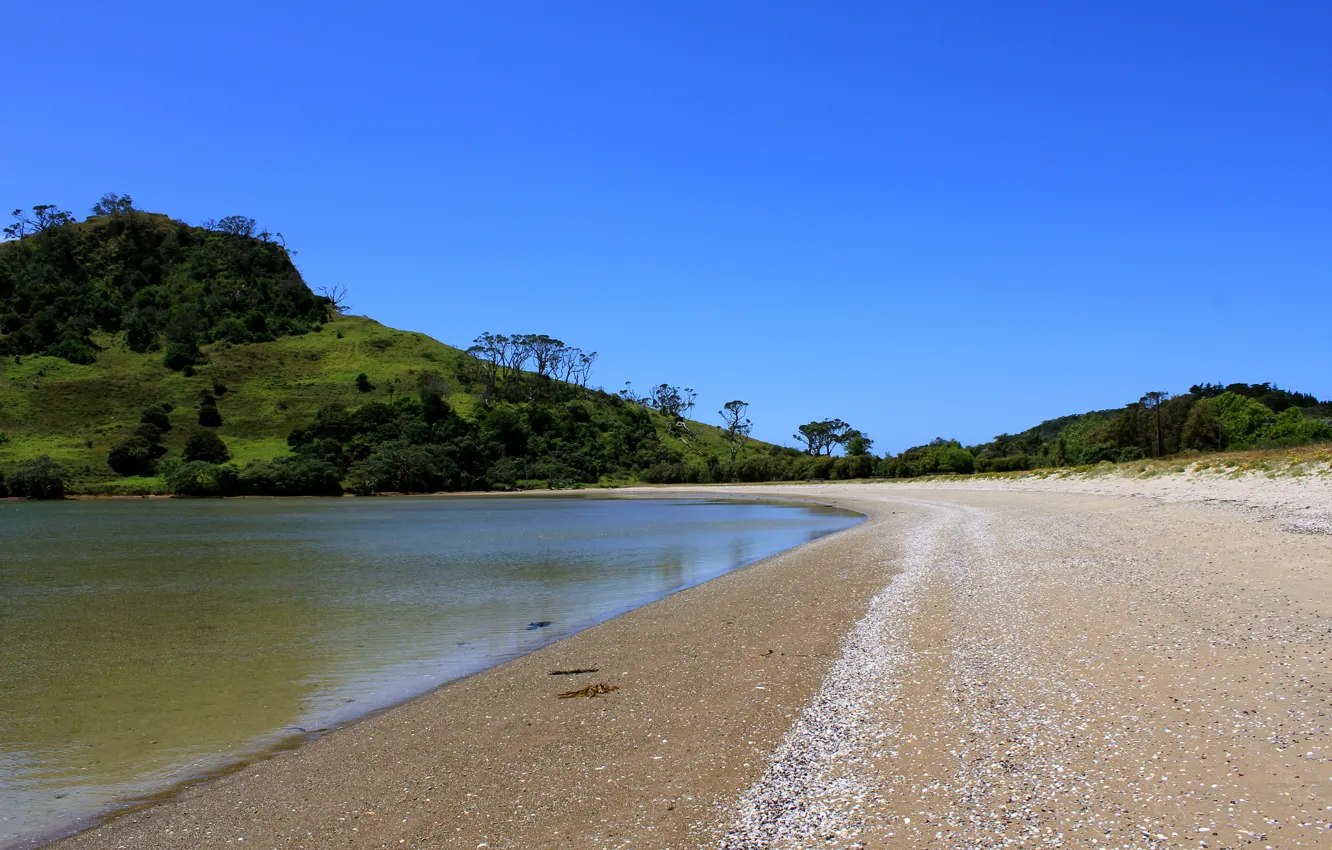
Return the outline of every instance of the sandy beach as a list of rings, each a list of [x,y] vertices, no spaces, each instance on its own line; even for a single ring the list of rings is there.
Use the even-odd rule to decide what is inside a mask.
[[[1332,489],[1324,479],[1187,480],[1169,476],[1150,480],[870,484],[735,488],[740,495],[809,498],[862,511],[868,521],[665,599],[315,741],[56,843],[58,848],[479,848],[613,847],[680,848],[932,847],[1290,848],[1326,846],[1332,794],[1328,724],[1332,598]],[[558,699],[559,693],[599,682],[617,688],[599,697]],[[551,677],[550,671],[596,667],[596,674]],[[678,495],[682,490],[650,489],[625,495]]]

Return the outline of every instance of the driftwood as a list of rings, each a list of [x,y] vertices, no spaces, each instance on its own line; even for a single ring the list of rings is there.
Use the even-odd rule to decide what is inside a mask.
[[[548,675],[555,676],[575,675],[599,672],[599,668],[580,668],[576,669],[550,671]]]
[[[562,693],[557,696],[561,699],[580,697],[586,697],[591,698],[602,694],[606,694],[618,690],[618,686],[604,683],[597,683],[583,688]]]

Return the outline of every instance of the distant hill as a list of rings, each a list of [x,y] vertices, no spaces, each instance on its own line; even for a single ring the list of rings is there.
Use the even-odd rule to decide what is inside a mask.
[[[1178,394],[1150,393],[1126,406],[1058,417],[1015,434],[1000,434],[988,442],[966,447],[954,440],[937,439],[923,446],[916,446],[877,464],[876,473],[886,477],[910,477],[939,473],[997,472],[1127,461],[1190,452],[1293,446],[1332,440],[1332,405],[1309,394],[1281,389],[1272,384],[1231,383],[1227,385],[1204,383]]]

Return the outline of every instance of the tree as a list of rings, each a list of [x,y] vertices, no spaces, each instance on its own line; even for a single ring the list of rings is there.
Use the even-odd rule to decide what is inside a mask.
[[[315,290],[316,294],[325,299],[330,310],[334,313],[339,315],[346,314],[350,308],[348,300],[348,288],[338,282],[331,286],[321,285]]]
[[[807,423],[798,427],[799,434],[792,435],[794,439],[806,442],[806,453],[812,456],[831,455],[835,448],[845,443],[854,435],[859,434],[847,423],[839,419],[831,419]]]
[[[560,360],[560,353],[567,348],[562,341],[552,338],[545,334],[525,334],[518,337],[519,343],[525,350],[532,360],[538,375],[543,377],[552,376]]]
[[[165,366],[174,371],[181,371],[186,367],[201,362],[203,358],[198,346],[197,335],[198,318],[195,310],[191,308],[184,308],[173,314],[166,328],[166,342],[163,361]]]
[[[846,435],[844,441],[846,454],[851,457],[859,457],[869,454],[874,441],[868,435],[856,430],[851,430]]]
[[[433,424],[452,415],[452,411],[445,399],[450,393],[450,388],[448,382],[436,372],[426,370],[420,373],[417,381],[419,397],[425,419],[428,424]]]
[[[168,402],[147,408],[141,413],[140,422],[154,426],[162,433],[169,432],[172,428],[168,414],[174,409]]]
[[[109,452],[107,462],[111,469],[122,476],[151,475],[154,470],[154,448],[152,443],[142,435],[135,434],[120,440]],[[144,425],[148,429],[154,426]]]
[[[252,237],[256,234],[257,224],[255,219],[239,215],[231,215],[223,218],[215,223],[212,229],[234,236],[247,237]]]
[[[211,394],[203,395],[198,411],[198,424],[204,427],[213,428],[221,426],[223,421],[215,399]]]
[[[366,373],[359,373],[355,379],[355,385],[357,390],[362,393],[368,393],[374,391],[375,385],[371,384]]]
[[[116,193],[105,193],[91,209],[91,215],[96,216],[105,216],[124,215],[135,211],[131,196],[127,195],[122,196]]]
[[[186,441],[183,451],[184,460],[188,462],[201,461],[217,464],[221,464],[230,459],[230,454],[223,440],[213,431],[200,429],[191,432]]]
[[[659,412],[673,420],[680,420],[686,418],[694,406],[696,399],[696,392],[691,388],[680,388],[663,383],[652,388],[648,397],[648,404]]]
[[[33,206],[31,216],[16,208],[12,213],[15,223],[3,229],[5,236],[10,239],[19,239],[75,222],[74,217],[69,212],[60,210],[54,205],[48,204]]]
[[[30,499],[49,500],[64,498],[68,472],[62,465],[54,461],[47,455],[41,455],[20,464],[8,481],[8,485],[11,495]]]
[[[1155,428],[1156,457],[1161,457],[1164,453],[1161,413],[1162,402],[1170,398],[1170,393],[1162,391],[1151,391],[1144,394],[1140,402],[1149,411],[1154,412]]]
[[[730,455],[730,473],[733,478],[736,457],[739,452],[749,440],[753,425],[746,416],[748,404],[741,400],[733,400],[726,403],[719,414],[722,418],[724,426],[723,439],[727,442]]]

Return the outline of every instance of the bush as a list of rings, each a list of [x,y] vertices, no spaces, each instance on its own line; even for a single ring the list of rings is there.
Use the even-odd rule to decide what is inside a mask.
[[[937,470],[940,472],[958,474],[971,474],[975,469],[976,460],[970,451],[954,446],[943,446],[936,452],[937,464]]]
[[[171,341],[166,344],[164,353],[163,362],[166,367],[174,371],[182,371],[201,361],[201,355],[196,344]]]
[[[10,495],[31,499],[63,499],[68,473],[62,465],[54,461],[47,454],[21,463],[7,482]]]
[[[154,446],[144,436],[134,435],[120,440],[109,452],[107,460],[108,466],[121,476],[152,475],[154,471]],[[150,425],[141,425],[140,428],[154,428]]]
[[[340,496],[343,491],[336,468],[332,464],[319,460],[301,457],[282,457],[269,461],[252,461],[240,472],[238,484],[241,492],[254,495],[291,496]]]
[[[357,390],[362,393],[367,393],[373,391],[375,387],[369,380],[365,373],[359,373],[355,379],[355,385]]]
[[[154,426],[162,433],[169,432],[172,428],[168,415],[172,408],[169,404],[162,404],[147,408],[141,413],[140,422]]]
[[[235,495],[237,491],[237,470],[231,466],[221,466],[203,461],[194,461],[182,464],[168,471],[165,476],[168,489],[173,495],[198,498],[215,497]]]
[[[215,464],[221,464],[230,459],[230,454],[224,442],[216,433],[206,430],[195,430],[189,436],[186,441],[183,452],[184,459],[188,462],[203,461]]]
[[[198,413],[198,425],[205,427],[218,427],[222,425],[223,421],[215,402],[209,401],[200,405]]]

